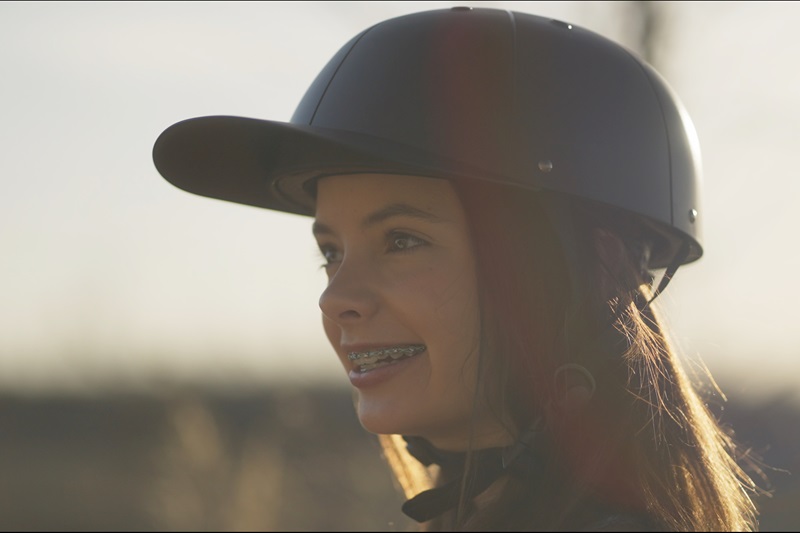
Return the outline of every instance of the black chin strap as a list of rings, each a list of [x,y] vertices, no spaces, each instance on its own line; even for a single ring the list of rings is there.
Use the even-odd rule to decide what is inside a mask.
[[[681,266],[690,253],[690,245],[688,240],[684,240],[676,253],[668,267],[666,269],[657,287],[650,298],[643,306],[639,307],[639,311],[644,311],[666,287],[669,283],[679,267]]]
[[[441,468],[442,478],[447,481],[441,486],[424,491],[403,503],[402,512],[419,523],[428,521],[458,506],[461,494],[461,486],[466,466],[467,452],[445,452],[437,449],[424,438],[418,437],[404,436],[408,452],[425,466],[436,464]],[[464,493],[465,501],[469,501],[484,491],[505,473],[510,473],[528,477],[542,464],[534,453],[533,443],[538,432],[538,424],[519,439],[516,444],[507,448],[493,448],[473,451],[474,474]]]
[[[581,296],[584,292],[581,282],[580,266],[583,259],[579,250],[574,244],[577,240],[576,236],[578,233],[573,220],[571,199],[562,196],[549,194],[542,196],[541,206],[545,211],[562,245],[562,249],[572,284],[572,309],[578,309],[582,303]],[[690,254],[691,246],[688,239],[683,239],[680,246],[667,267],[658,285],[649,300],[637,303],[638,311],[644,311],[667,286],[678,269]]]

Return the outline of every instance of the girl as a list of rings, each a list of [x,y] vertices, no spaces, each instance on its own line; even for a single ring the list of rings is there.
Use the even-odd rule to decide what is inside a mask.
[[[204,117],[175,124],[159,136],[153,156],[160,173],[177,186],[197,194],[315,217],[313,228],[330,282],[320,299],[325,331],[356,392],[357,415],[365,429],[379,435],[390,466],[409,499],[402,509],[428,530],[755,530],[756,512],[747,492],[756,488],[740,466],[733,442],[714,420],[674,354],[652,302],[681,265],[701,257],[698,147],[690,119],[665,81],[641,59],[603,37],[560,21],[493,9],[452,8],[389,19],[358,34],[333,57],[308,90],[289,123],[230,117]],[[656,287],[652,271],[665,269]]]

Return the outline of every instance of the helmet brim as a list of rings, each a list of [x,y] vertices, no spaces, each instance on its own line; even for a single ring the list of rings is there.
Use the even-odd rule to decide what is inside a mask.
[[[438,178],[471,178],[504,183],[503,176],[494,176],[491,171],[439,156],[416,148],[362,134],[305,125],[233,116],[206,116],[181,121],[167,128],[158,138],[153,149],[153,160],[158,171],[168,181],[182,190],[207,197],[312,217],[315,211],[314,184],[316,179],[328,175],[360,173],[383,173],[417,175]]]

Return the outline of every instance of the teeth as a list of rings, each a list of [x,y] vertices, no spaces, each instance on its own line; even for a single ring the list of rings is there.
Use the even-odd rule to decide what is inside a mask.
[[[404,357],[416,355],[427,349],[424,345],[410,345],[408,346],[400,346],[367,351],[365,352],[350,352],[347,357],[352,361],[357,361],[363,366],[377,363],[386,358],[390,358],[394,360]]]
[[[390,362],[384,361],[379,362],[370,364],[363,364],[359,366],[359,372],[363,373],[371,370],[377,368],[391,364]]]

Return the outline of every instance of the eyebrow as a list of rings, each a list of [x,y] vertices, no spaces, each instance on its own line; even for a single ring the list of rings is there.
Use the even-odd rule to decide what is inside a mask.
[[[404,203],[393,203],[382,208],[366,216],[361,223],[362,228],[366,228],[384,221],[393,217],[402,216],[417,218],[432,222],[443,222],[445,220],[434,214]],[[333,233],[332,229],[323,223],[315,221],[312,226],[312,231],[313,235],[329,234]]]

